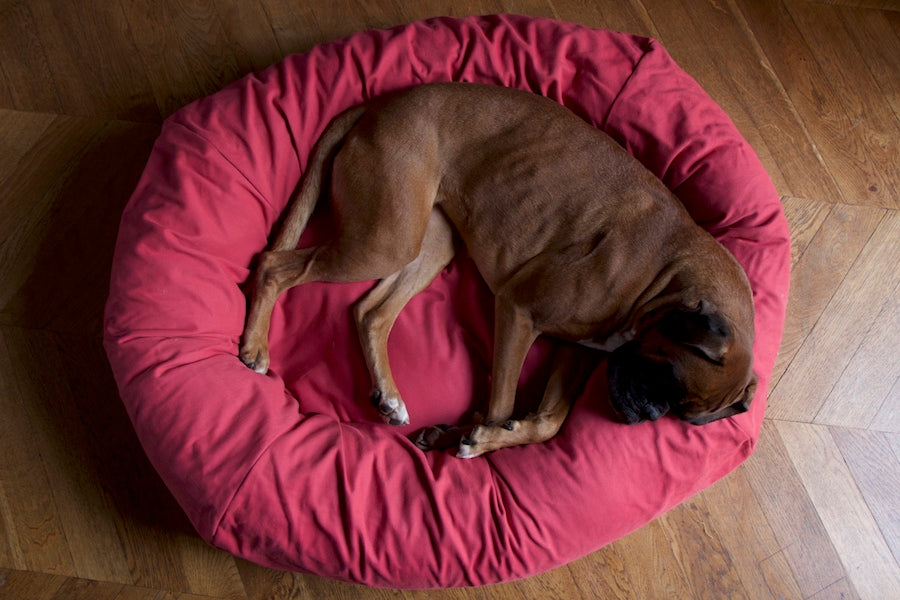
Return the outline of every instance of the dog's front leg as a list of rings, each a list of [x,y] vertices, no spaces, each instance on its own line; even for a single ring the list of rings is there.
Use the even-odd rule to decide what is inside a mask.
[[[462,458],[472,458],[494,450],[513,446],[547,441],[557,434],[568,414],[573,400],[580,393],[589,373],[586,363],[580,353],[584,351],[567,344],[558,347],[554,354],[552,372],[538,410],[521,420],[506,420],[500,423],[477,425],[460,442],[458,456]]]
[[[484,423],[498,423],[510,418],[514,410],[517,385],[526,356],[538,334],[534,327],[534,323],[530,314],[499,294],[495,300],[494,346],[489,404],[484,419]]]
[[[489,404],[483,419],[484,427],[507,422],[512,415],[515,404],[516,391],[521,370],[528,352],[538,335],[530,314],[499,294],[495,301],[494,349]],[[458,456],[466,458],[476,456],[481,453],[467,454],[472,448],[465,443],[471,438],[466,435],[460,445]]]

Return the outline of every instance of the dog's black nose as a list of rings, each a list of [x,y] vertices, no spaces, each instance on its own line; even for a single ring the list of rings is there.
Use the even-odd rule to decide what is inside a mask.
[[[640,423],[645,419],[636,411],[625,408],[620,408],[614,407],[614,412],[617,419],[621,422],[623,422],[628,425],[632,425]]]
[[[667,407],[662,407],[657,405],[649,404],[642,407],[640,415],[642,420],[656,421],[667,412]]]

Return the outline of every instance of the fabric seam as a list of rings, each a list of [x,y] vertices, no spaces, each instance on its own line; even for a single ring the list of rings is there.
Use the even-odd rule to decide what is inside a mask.
[[[222,509],[220,514],[216,517],[212,531],[211,539],[214,544],[220,531],[221,525],[225,518],[229,513],[232,505],[243,488],[252,473],[262,458],[268,455],[272,446],[282,439],[287,433],[295,428],[296,424],[282,431],[272,438],[259,453],[242,477],[240,481],[235,487],[229,498]]]
[[[609,119],[616,107],[625,89],[627,88],[644,61],[651,52],[655,52],[659,45],[658,41],[653,38],[644,38],[649,40],[649,48],[645,50],[635,64],[632,70],[610,104],[601,123],[601,130],[606,131]]]
[[[245,180],[254,191],[258,198],[264,202],[270,209],[276,210],[269,198],[266,196],[237,164],[227,155],[211,140],[195,127],[175,119],[169,121],[172,125],[177,126],[194,135],[204,142],[224,159]]]

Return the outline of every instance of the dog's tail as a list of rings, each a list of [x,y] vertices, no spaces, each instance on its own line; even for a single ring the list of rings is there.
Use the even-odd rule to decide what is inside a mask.
[[[366,110],[366,106],[357,106],[342,113],[327,126],[314,148],[301,184],[291,201],[289,210],[271,250],[277,251],[294,250],[316,205],[320,195],[326,166],[333,157],[334,151]]]

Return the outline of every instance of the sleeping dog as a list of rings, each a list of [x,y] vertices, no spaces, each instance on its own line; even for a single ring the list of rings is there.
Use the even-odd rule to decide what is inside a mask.
[[[292,286],[311,281],[344,282],[380,280],[354,308],[361,343],[373,382],[372,401],[388,424],[409,424],[409,416],[391,373],[387,353],[388,334],[401,309],[452,261],[457,243],[463,244],[495,297],[495,338],[489,406],[476,424],[462,427],[428,427],[414,438],[422,449],[458,446],[458,457],[470,458],[499,448],[548,440],[558,432],[589,372],[577,343],[608,351],[607,376],[612,407],[627,424],[657,419],[668,412],[696,426],[746,411],[757,384],[752,368],[753,308],[750,286],[738,262],[692,219],[670,190],[610,138],[553,101],[525,92],[485,85],[444,83],[425,85],[386,95],[339,115],[323,133],[272,249],[261,255],[251,285],[251,302],[238,356],[248,366],[264,374],[269,364],[267,337],[276,297]],[[517,383],[527,352],[541,333],[575,344],[560,344],[544,396],[536,412],[512,420]],[[327,243],[297,250],[297,243],[327,181],[336,235]]]

